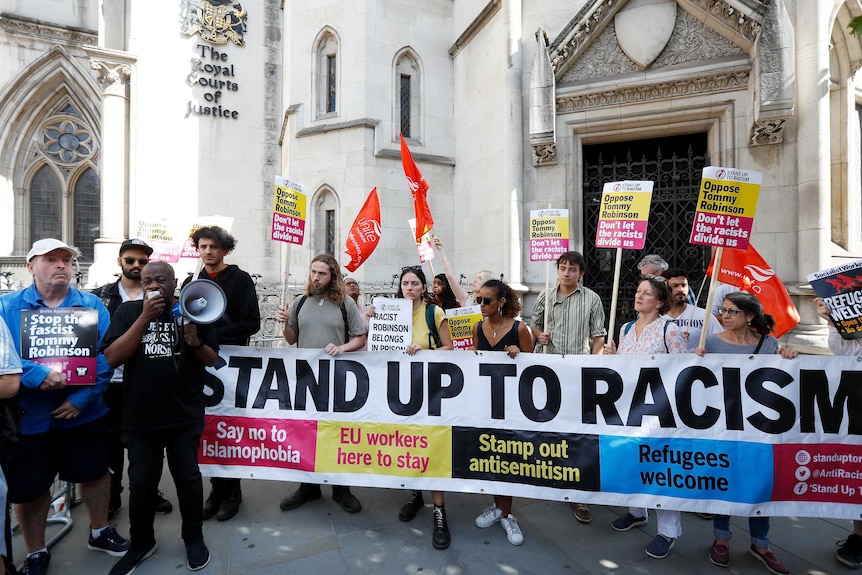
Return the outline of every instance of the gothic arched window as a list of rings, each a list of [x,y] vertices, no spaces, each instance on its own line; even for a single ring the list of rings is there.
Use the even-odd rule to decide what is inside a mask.
[[[405,48],[396,55],[394,69],[394,117],[395,139],[399,131],[406,138],[420,139],[421,135],[420,111],[421,79],[421,67],[417,56],[411,49]]]

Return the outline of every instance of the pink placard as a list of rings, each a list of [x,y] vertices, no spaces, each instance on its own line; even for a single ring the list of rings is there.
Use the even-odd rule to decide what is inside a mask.
[[[305,220],[280,214],[274,212],[272,220],[271,239],[284,242],[298,245],[302,245],[304,241]]]
[[[294,469],[304,471],[314,471],[316,458],[317,422],[297,420],[207,415],[205,419],[205,427],[202,435],[199,456],[199,464],[235,465]]]

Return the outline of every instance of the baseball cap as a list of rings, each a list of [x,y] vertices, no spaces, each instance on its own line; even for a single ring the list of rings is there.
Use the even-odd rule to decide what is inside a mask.
[[[47,254],[52,251],[59,249],[67,251],[73,257],[77,257],[80,255],[78,249],[68,245],[60,240],[51,238],[37,240],[33,243],[31,248],[27,255],[27,262],[31,261],[34,257]]]
[[[120,257],[127,250],[132,248],[142,250],[149,256],[153,253],[153,248],[146,243],[142,240],[137,238],[134,238],[123,241],[120,247],[119,252]]]

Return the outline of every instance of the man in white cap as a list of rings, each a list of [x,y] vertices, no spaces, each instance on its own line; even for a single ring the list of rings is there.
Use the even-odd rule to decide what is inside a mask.
[[[50,487],[58,472],[61,479],[79,484],[79,492],[87,508],[90,527],[88,548],[118,557],[125,554],[130,544],[107,523],[110,483],[107,458],[106,409],[101,397],[110,380],[112,371],[102,354],[97,354],[95,384],[68,386],[66,373],[23,356],[19,402],[24,411],[21,440],[12,450],[7,463],[9,498],[16,505],[15,510],[27,549],[25,572],[31,575],[47,573],[50,557],[45,541],[46,520],[50,503]],[[58,239],[43,239],[35,242],[27,256],[27,268],[34,278],[32,286],[0,296],[0,315],[9,327],[18,353],[22,352],[21,324],[22,312],[71,308],[67,314],[44,315],[74,324],[75,310],[96,309],[98,346],[110,322],[108,311],[97,296],[70,287],[74,259],[79,252]]]

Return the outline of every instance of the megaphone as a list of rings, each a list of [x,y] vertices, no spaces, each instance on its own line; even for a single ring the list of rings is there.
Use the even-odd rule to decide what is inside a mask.
[[[221,287],[213,281],[205,279],[199,279],[190,282],[182,289],[177,303],[173,311],[174,315],[181,316],[197,324],[210,324],[219,320],[226,311],[226,297]]]

